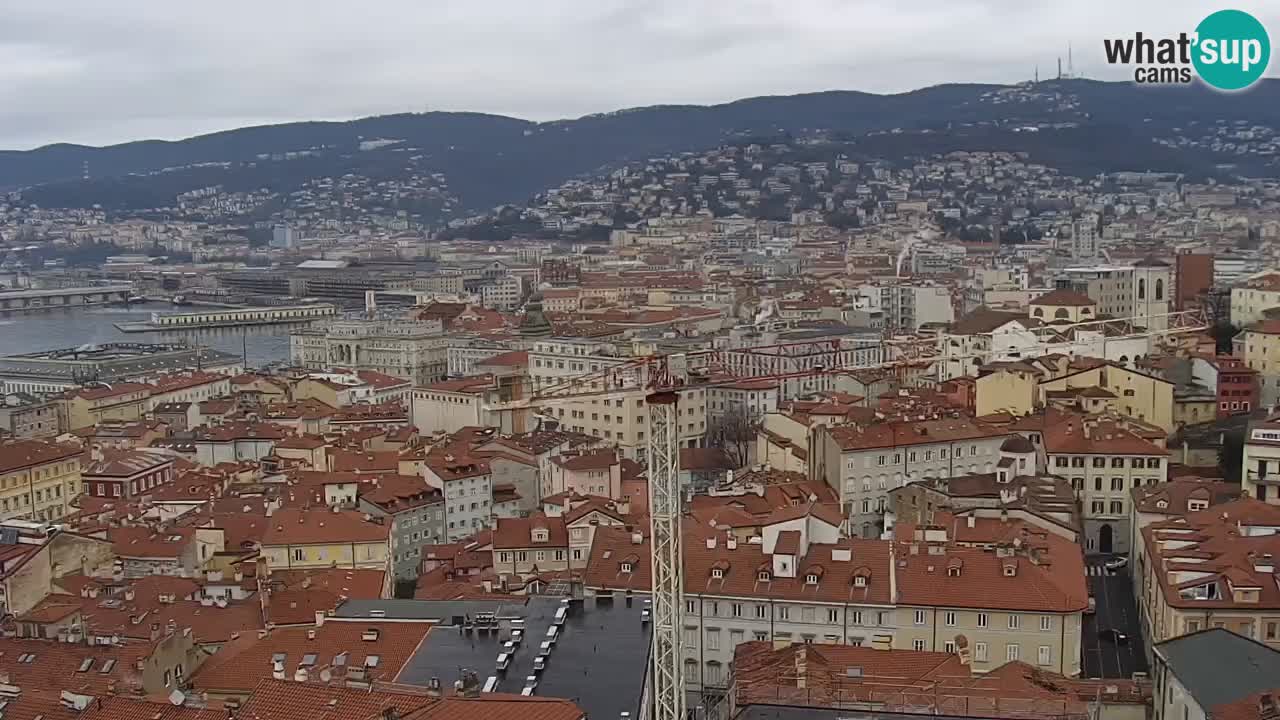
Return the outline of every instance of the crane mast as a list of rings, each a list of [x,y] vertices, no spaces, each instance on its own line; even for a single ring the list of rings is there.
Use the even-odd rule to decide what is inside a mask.
[[[680,623],[683,606],[683,571],[681,545],[681,517],[682,513],[679,478],[678,392],[660,391],[646,397],[651,441],[647,449],[651,530],[651,548],[653,635],[651,680],[654,720],[685,720],[685,682],[680,641]]]

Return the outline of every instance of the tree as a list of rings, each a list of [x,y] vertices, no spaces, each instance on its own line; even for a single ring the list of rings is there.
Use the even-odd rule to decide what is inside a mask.
[[[706,438],[707,446],[723,450],[731,461],[738,467],[749,465],[751,458],[751,450],[760,424],[756,414],[731,405],[727,413],[716,417],[709,423]]]
[[[1229,322],[1219,320],[1210,329],[1210,335],[1214,338],[1216,345],[1216,349],[1218,353],[1229,354],[1232,350],[1232,340],[1240,332],[1240,328],[1233,325]]]
[[[1242,474],[1244,443],[1244,429],[1239,429],[1225,431],[1222,436],[1222,441],[1219,451],[1219,459],[1224,478],[1232,482],[1241,482]]]

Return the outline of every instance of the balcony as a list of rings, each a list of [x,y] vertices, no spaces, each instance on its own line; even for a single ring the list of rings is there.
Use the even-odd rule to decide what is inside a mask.
[[[1280,485],[1280,472],[1276,473],[1260,472],[1256,470],[1249,470],[1245,472],[1248,481],[1255,484]]]

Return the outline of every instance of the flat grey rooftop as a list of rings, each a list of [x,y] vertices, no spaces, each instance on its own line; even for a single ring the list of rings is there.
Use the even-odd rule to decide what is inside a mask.
[[[1162,642],[1154,647],[1155,653],[1164,660],[1171,671],[1205,711],[1210,711],[1220,705],[1237,701],[1256,693],[1275,689],[1280,683],[1280,652],[1253,640],[1221,628],[1212,628]]]
[[[401,672],[397,682],[425,687],[435,677],[447,688],[460,678],[462,668],[475,671],[482,685],[490,676],[497,677],[497,692],[520,694],[527,676],[534,675],[533,663],[561,605],[559,598],[532,596],[527,603],[484,601],[347,601],[336,613],[341,617],[373,617],[368,610],[382,609],[384,619],[428,619],[441,621]],[[617,718],[623,711],[638,715],[649,656],[650,625],[641,621],[642,610],[647,607],[643,598],[634,598],[630,605],[620,596],[616,601],[611,597],[576,600],[570,604],[566,619],[549,654],[547,669],[538,674],[536,695],[572,699],[592,718]],[[506,672],[496,670],[496,660],[509,636],[510,618],[523,618],[525,640],[516,648]],[[465,632],[455,620],[479,612],[497,612],[501,630]]]
[[[442,601],[393,599],[352,599],[346,601],[336,610],[335,616],[343,618],[417,620],[438,622],[443,625],[461,624],[466,616],[478,613],[495,613],[500,617],[524,617],[526,603],[520,602],[489,600]]]

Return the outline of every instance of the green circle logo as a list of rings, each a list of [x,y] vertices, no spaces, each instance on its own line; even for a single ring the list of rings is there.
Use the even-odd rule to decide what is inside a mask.
[[[1206,17],[1196,28],[1197,38],[1192,60],[1198,74],[1203,81],[1216,89],[1230,91],[1244,89],[1260,79],[1268,67],[1270,56],[1269,37],[1263,25],[1251,15],[1239,10],[1220,10]]]

